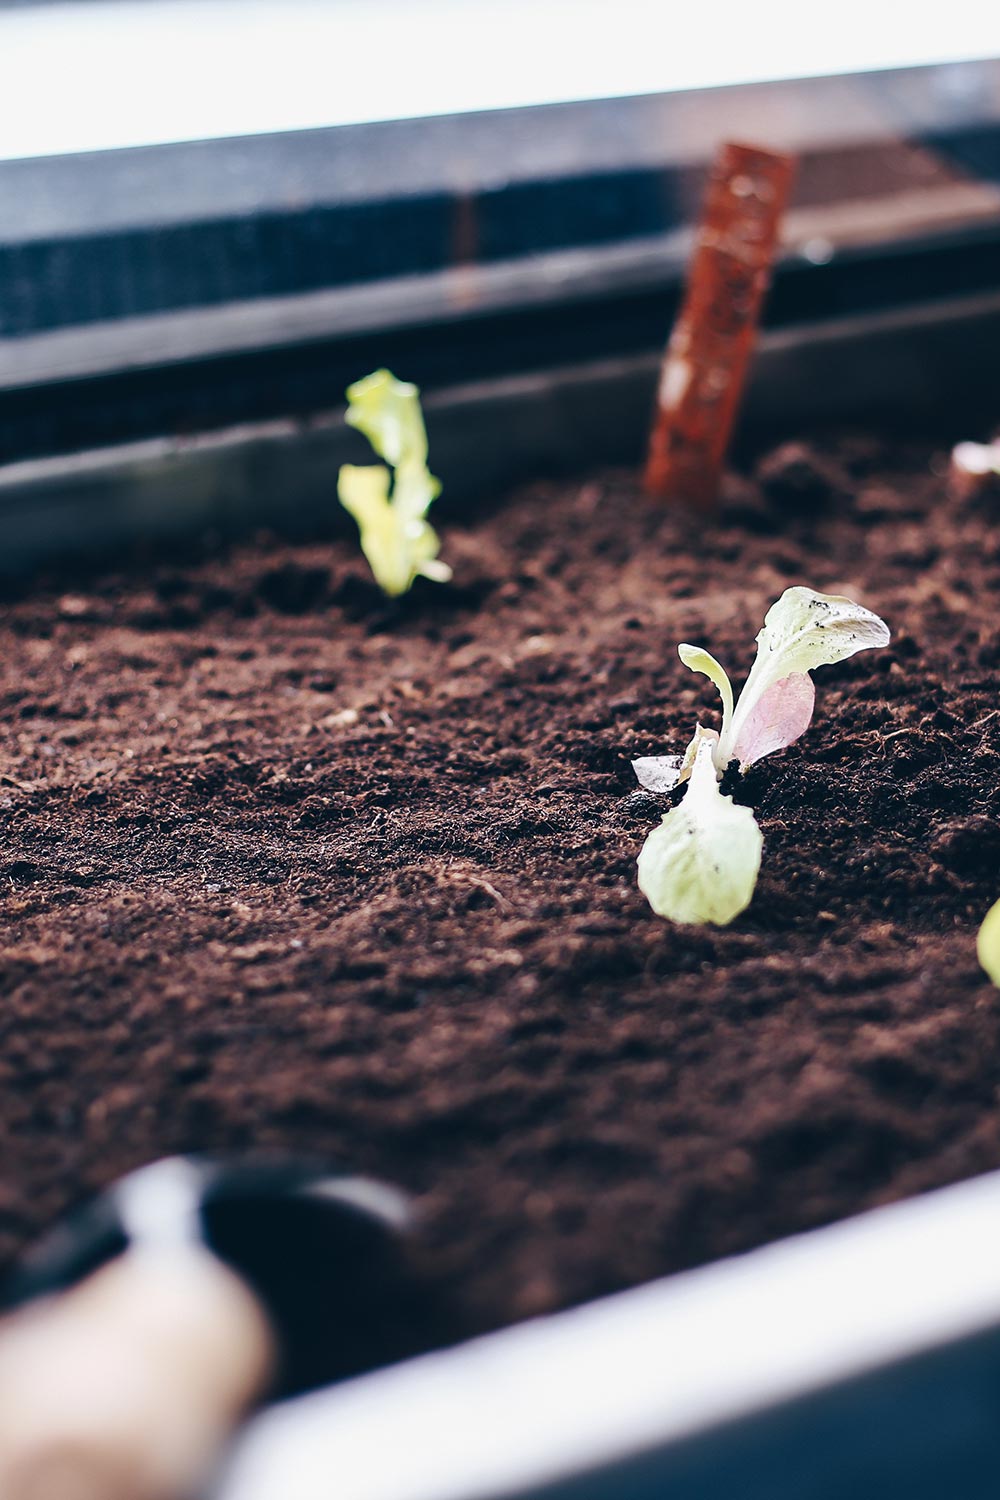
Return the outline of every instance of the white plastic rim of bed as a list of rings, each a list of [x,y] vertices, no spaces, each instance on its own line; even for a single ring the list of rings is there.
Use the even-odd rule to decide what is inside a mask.
[[[861,0],[839,0],[836,27],[804,25],[797,0],[760,0],[753,6],[722,0],[711,6],[686,8],[680,25],[675,6],[654,0],[526,0],[309,0],[55,0],[8,8],[0,2],[0,160],[511,107],[994,57],[1000,52],[1000,10],[979,0],[950,0],[947,6],[910,6],[901,25],[898,9]]]
[[[274,1407],[253,1421],[238,1444],[215,1500],[443,1500],[495,1500],[712,1429],[718,1425],[1000,1324],[1000,1172],[564,1313],[517,1327]]]

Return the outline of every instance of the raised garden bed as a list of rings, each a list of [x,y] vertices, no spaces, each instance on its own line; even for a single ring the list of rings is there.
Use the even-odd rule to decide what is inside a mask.
[[[812,196],[834,157],[806,152],[797,249],[783,264],[721,510],[705,522],[644,498],[636,476],[659,356],[649,306],[669,310],[686,232],[590,251],[429,273],[441,303],[413,298],[419,277],[337,290],[318,325],[312,299],[187,306],[5,340],[0,653],[3,724],[0,968],[0,1271],[68,1206],[126,1171],[170,1152],[284,1148],[396,1181],[415,1194],[428,1320],[373,1361],[556,1312],[1000,1167],[994,1058],[1000,1000],[975,960],[975,928],[1000,891],[997,501],[957,499],[945,482],[949,446],[995,420],[996,194],[986,182],[955,180],[938,136],[994,114],[991,66],[979,75],[907,74],[904,92],[936,148],[879,147],[869,203]],[[418,1364],[344,1390],[329,1449],[287,1494],[305,1500],[345,1456],[350,1500],[491,1500],[566,1479],[566,1497],[683,1495],[730,1497],[747,1478],[767,1500],[801,1500],[826,1452],[827,1494],[938,1496],[954,1453],[996,1454],[988,1406],[1000,1286],[975,1251],[995,1202],[987,1182],[686,1278],[447,1354],[441,1385]],[[636,887],[635,855],[669,801],[637,789],[631,759],[683,748],[697,717],[712,723],[717,699],[676,660],[679,640],[704,642],[741,678],[766,606],[791,583],[850,594],[886,618],[893,644],[817,673],[817,716],[804,740],[753,768],[738,789],[762,824],[766,854],[753,905],[727,930],[676,928],[654,916]],[[336,466],[360,451],[329,403],[361,349],[390,338],[390,353],[425,351],[428,425],[445,495],[433,515],[455,578],[389,604],[377,591],[334,502]],[[599,1386],[577,1408],[510,1399],[504,1464],[476,1480],[435,1470],[454,1419],[474,1444],[512,1348],[539,1387],[555,1387],[593,1360],[635,1375],[604,1427]],[[228,1500],[272,1494],[290,1451],[252,1442]],[[572,1474],[668,1445],[674,1468],[611,1473],[604,1488],[572,1489]],[[372,1434],[394,1430],[423,1449],[406,1480],[371,1462]],[[775,1423],[721,1449],[710,1434],[768,1401]],[[694,1372],[667,1390],[646,1377],[676,1350]],[[773,1369],[741,1357],[771,1318],[776,1331]],[[887,1420],[869,1442],[871,1371],[896,1370],[874,1393]],[[911,1237],[919,1276],[897,1292],[893,1270]],[[931,1351],[933,1368],[898,1375],[898,1361]],[[908,191],[932,164],[940,197]],[[891,1432],[919,1434],[901,1468]],[[840,1382],[832,1406],[797,1399]],[[884,74],[872,98],[893,99],[899,82]],[[996,129],[972,142],[995,163]]]
[[[643,498],[629,472],[525,489],[446,535],[456,582],[422,588],[391,608],[376,594],[352,545],[258,543],[135,572],[70,578],[3,607],[4,776],[3,1259],[83,1192],[152,1157],[179,1150],[281,1145],[355,1163],[417,1192],[426,1237],[469,1331],[549,1311],[999,1165],[994,1059],[1000,1001],[975,961],[974,927],[996,893],[1000,721],[995,712],[1000,564],[992,512],[946,497],[942,448],[864,435],[808,445],[809,489],[795,493],[796,466],[762,465],[770,486],[732,477],[718,521],[705,531]],[[697,639],[745,666],[765,607],[787,584],[803,581],[866,601],[892,624],[893,646],[819,673],[817,719],[801,743],[755,768],[744,786],[763,827],[767,854],[752,908],[728,931],[678,929],[653,917],[635,886],[635,854],[663,806],[635,786],[629,758],[673,747],[712,702],[674,657],[676,640]]]

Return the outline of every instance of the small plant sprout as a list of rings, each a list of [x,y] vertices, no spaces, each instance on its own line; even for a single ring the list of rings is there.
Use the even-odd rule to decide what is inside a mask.
[[[989,910],[979,930],[977,941],[977,956],[980,964],[994,985],[1000,987],[1000,899]]]
[[[384,368],[356,382],[347,389],[347,422],[365,435],[377,453],[392,467],[392,477],[386,465],[359,466],[343,465],[339,471],[338,492],[340,502],[358,523],[361,546],[379,586],[389,596],[405,595],[419,574],[441,583],[451,579],[451,569],[438,558],[440,542],[425,516],[442,488],[427,466],[427,438],[416,385],[400,381]]]
[[[723,794],[718,784],[733,760],[741,773],[764,757],[795,742],[805,731],[813,715],[815,692],[810,670],[889,643],[890,631],[879,617],[849,599],[798,586],[787,589],[769,610],[757,639],[757,656],[738,702],[723,666],[705,649],[683,644],[677,649],[684,665],[710,678],[719,690],[724,711],[719,732],[699,725],[684,756],[643,757],[631,763],[642,787],[662,794],[687,781],[685,800],[666,813],[659,827],[649,834],[638,859],[638,884],[657,914],[678,923],[727,925],[750,904],[759,871],[763,839],[752,812]],[[1000,915],[996,942],[1000,949]]]

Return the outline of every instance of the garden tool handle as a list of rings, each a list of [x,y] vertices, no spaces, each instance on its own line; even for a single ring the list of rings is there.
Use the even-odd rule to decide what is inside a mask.
[[[192,1494],[206,1476],[245,1409],[264,1392],[277,1360],[274,1339],[262,1308],[244,1282],[200,1244],[181,1242],[162,1246],[135,1245],[67,1291],[38,1300],[0,1320],[0,1495],[5,1500],[179,1500]]]

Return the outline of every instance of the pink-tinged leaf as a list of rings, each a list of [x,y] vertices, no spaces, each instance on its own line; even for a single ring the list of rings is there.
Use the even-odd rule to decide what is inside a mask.
[[[794,673],[776,682],[763,693],[741,728],[733,753],[744,769],[766,756],[793,743],[806,731],[812,718],[815,700],[815,688],[809,673]]]

